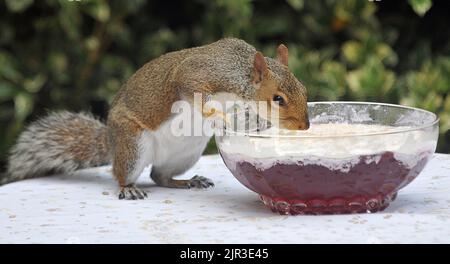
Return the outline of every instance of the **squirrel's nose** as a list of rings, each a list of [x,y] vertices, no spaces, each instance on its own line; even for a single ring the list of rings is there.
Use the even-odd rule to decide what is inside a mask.
[[[310,124],[309,119],[307,119],[303,122],[301,122],[298,129],[301,130],[307,130],[310,126]]]

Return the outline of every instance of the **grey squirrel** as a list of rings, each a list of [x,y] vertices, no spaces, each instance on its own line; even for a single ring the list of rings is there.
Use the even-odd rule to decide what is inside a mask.
[[[6,172],[0,180],[0,184],[56,173],[63,173],[112,163],[112,172],[119,185],[119,199],[144,199],[148,195],[134,185],[146,165],[152,164],[151,178],[158,186],[177,188],[206,188],[214,185],[212,181],[202,176],[196,176],[188,180],[179,180],[172,178],[183,173],[194,165],[202,154],[211,136],[175,137],[170,132],[170,121],[175,117],[170,108],[175,101],[184,100],[192,102],[193,93],[201,93],[204,97],[221,93],[231,94],[244,100],[265,101],[270,108],[276,103],[279,108],[279,123],[282,128],[293,129],[307,129],[309,125],[307,111],[307,91],[288,69],[288,48],[282,44],[277,47],[277,59],[265,57],[252,46],[242,40],[233,38],[226,38],[207,45],[167,53],[147,63],[131,76],[117,93],[111,105],[106,125],[87,113],[55,112],[34,122],[23,131],[10,153]],[[210,115],[202,111],[203,116]]]

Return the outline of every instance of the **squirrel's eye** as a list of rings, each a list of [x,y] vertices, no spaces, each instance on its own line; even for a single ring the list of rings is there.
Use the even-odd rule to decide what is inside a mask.
[[[285,101],[283,97],[279,95],[274,95],[273,100],[274,102],[278,102],[279,106],[283,106],[285,105]]]

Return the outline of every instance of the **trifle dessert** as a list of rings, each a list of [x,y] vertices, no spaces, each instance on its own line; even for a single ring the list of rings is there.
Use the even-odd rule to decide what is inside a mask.
[[[399,189],[405,186],[418,176],[435,151],[438,134],[438,119],[434,114],[423,110],[387,104],[344,102],[309,103],[310,129],[306,131],[289,131],[272,128],[257,132],[226,131],[223,135],[216,137],[220,153],[226,165],[237,179],[248,188],[259,194],[262,201],[274,211],[284,214],[314,214],[374,212],[385,209],[396,196]]]

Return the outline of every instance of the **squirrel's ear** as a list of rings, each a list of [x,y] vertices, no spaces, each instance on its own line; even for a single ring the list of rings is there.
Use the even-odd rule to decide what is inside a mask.
[[[264,57],[262,53],[257,51],[254,57],[254,61],[253,78],[253,82],[257,84],[261,82],[268,71],[268,68]]]
[[[277,60],[281,63],[286,66],[288,66],[288,49],[284,44],[280,44],[277,49]]]

